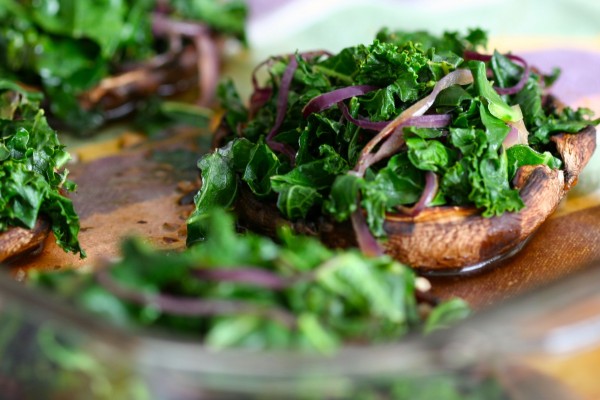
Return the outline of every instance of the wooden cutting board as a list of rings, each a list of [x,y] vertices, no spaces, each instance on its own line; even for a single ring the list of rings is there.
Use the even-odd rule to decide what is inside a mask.
[[[27,269],[32,268],[44,270],[96,264],[100,260],[118,257],[121,239],[130,236],[138,236],[161,248],[180,249],[185,248],[186,230],[185,222],[193,207],[193,194],[198,187],[196,161],[207,148],[208,138],[196,133],[187,132],[162,141],[149,141],[114,154],[69,166],[71,179],[77,183],[78,189],[71,196],[81,224],[80,241],[87,254],[86,260],[66,253],[55,244],[53,235],[49,236],[42,251],[36,256],[13,265],[13,272],[19,277]],[[104,153],[105,144],[97,143],[99,154]]]
[[[554,215],[544,223],[538,231],[519,253],[487,271],[470,275],[453,277],[431,278],[434,294],[444,298],[455,296],[463,298],[478,308],[487,306],[537,287],[554,281],[587,267],[595,261],[600,260],[600,203],[575,212]]]

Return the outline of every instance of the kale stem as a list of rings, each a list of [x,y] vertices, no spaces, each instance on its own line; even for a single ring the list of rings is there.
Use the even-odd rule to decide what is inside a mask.
[[[384,254],[384,250],[377,240],[371,232],[363,214],[360,205],[351,215],[351,221],[355,236],[360,249],[366,256],[373,257],[378,257]],[[357,199],[357,203],[360,204],[360,199]]]
[[[115,279],[110,272],[110,267],[105,266],[98,269],[95,273],[98,283],[118,298],[142,306],[151,306],[166,314],[185,316],[207,316],[241,314],[250,314],[265,317],[278,322],[290,329],[294,329],[296,325],[296,317],[288,311],[279,307],[255,304],[249,302],[217,299],[202,299],[173,296],[165,294],[145,292],[126,287]]]
[[[236,282],[250,284],[269,289],[280,290],[290,287],[295,280],[283,278],[272,272],[264,269],[253,267],[235,267],[233,268],[211,268],[197,269],[192,272],[193,276],[199,279],[214,281],[221,281]]]

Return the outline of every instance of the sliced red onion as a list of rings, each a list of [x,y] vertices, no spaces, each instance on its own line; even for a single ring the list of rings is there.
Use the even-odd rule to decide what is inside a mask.
[[[287,57],[290,58],[295,57],[295,54],[286,54],[288,55],[274,56],[268,58],[257,65],[255,67],[252,73],[251,78],[254,90],[261,88],[258,82],[258,72],[262,67],[266,66],[271,65],[276,61],[282,60]],[[311,59],[319,56],[326,55],[331,56],[331,53],[324,50],[315,50],[317,51],[305,52],[298,54],[305,59]]]
[[[290,286],[293,282],[264,269],[253,267],[237,267],[235,268],[224,268],[198,269],[194,271],[193,275],[197,278],[204,280],[217,281],[224,281],[242,283],[254,285],[268,289],[281,290]]]
[[[508,54],[504,56],[511,60],[518,62],[524,69],[523,73],[520,79],[517,84],[511,87],[507,88],[494,87],[497,93],[501,95],[512,95],[517,93],[522,90],[526,83],[529,77],[531,70],[531,68],[527,62],[521,57],[512,54]],[[472,51],[464,51],[464,58],[467,60],[475,60],[487,62],[491,60],[492,55],[487,55]]]
[[[398,206],[397,209],[405,214],[413,217],[417,215],[422,211],[432,202],[436,195],[438,190],[438,177],[435,173],[431,171],[427,171],[425,175],[425,186],[421,195],[419,199],[412,207],[408,207]]]
[[[369,130],[378,131],[382,130],[390,121],[371,121],[367,119],[363,118],[354,118],[350,113],[347,107],[344,103],[340,101],[337,105],[342,112],[343,116],[351,123],[361,128]]]
[[[249,119],[253,119],[256,115],[259,109],[260,109],[268,102],[271,97],[273,93],[273,89],[270,87],[256,87],[250,97],[249,112]]]
[[[212,102],[214,98],[219,78],[219,68],[220,60],[219,51],[213,39],[207,33],[197,35],[194,40],[198,55],[198,59],[197,63],[198,67],[199,85],[200,96],[198,100],[198,105],[203,106],[209,106]]]
[[[366,256],[373,257],[377,257],[384,254],[382,247],[372,234],[363,215],[361,207],[358,207],[351,215],[351,222],[359,248]],[[361,200],[357,199],[357,203]]]
[[[311,51],[301,52],[300,55],[303,59],[310,60],[317,57],[323,56],[327,56],[329,57],[333,55],[332,53],[326,50],[315,50]]]
[[[450,114],[439,114],[435,115],[424,115],[416,117],[412,117],[401,123],[383,143],[375,153],[370,154],[362,165],[363,171],[359,171],[362,175],[366,169],[380,161],[389,157],[398,152],[398,150],[405,144],[404,135],[404,128],[407,127],[430,128],[442,128],[447,126],[450,124],[452,117]]]
[[[295,164],[296,152],[290,145],[272,140],[266,141],[266,143],[272,151],[285,155],[290,161],[292,166]]]
[[[523,119],[516,122],[507,122],[507,124],[510,128],[510,130],[503,142],[502,145],[505,149],[518,144],[528,144],[528,138],[529,134],[525,125]]]
[[[145,293],[126,287],[111,276],[109,268],[105,267],[96,270],[96,279],[102,286],[114,295],[126,301],[142,306],[152,306],[164,313],[183,316],[207,316],[233,314],[251,314],[265,316],[281,323],[289,328],[293,328],[296,324],[296,318],[291,313],[284,309],[272,306],[267,307],[247,302],[216,299],[201,299],[180,297],[157,293]]]
[[[152,28],[155,35],[170,37],[170,51],[178,51],[182,41],[174,39],[176,35],[192,38],[197,54],[197,59],[199,94],[198,104],[202,106],[208,106],[213,102],[219,75],[219,70],[220,58],[219,51],[213,39],[210,34],[210,29],[202,23],[173,19],[166,15],[159,13],[154,13],[152,17]]]
[[[294,74],[298,66],[298,61],[295,55],[290,55],[290,60],[283,74],[280,85],[277,102],[277,111],[275,123],[271,130],[266,137],[267,143],[272,140],[277,133],[283,122],[287,108],[289,93]],[[315,51],[311,52],[300,53],[299,56],[308,59],[329,53],[322,51]]]
[[[250,98],[249,113],[249,118],[251,119],[255,116],[257,111],[265,105],[272,95],[273,91],[272,87],[262,87],[259,85],[257,76],[258,72],[263,66],[272,64],[276,60],[281,59],[281,57],[273,57],[265,60],[256,66],[253,71],[251,77],[253,88],[253,92]]]
[[[274,140],[284,120],[287,108],[289,93],[294,74],[298,66],[298,62],[295,54],[288,54],[290,60],[285,70],[281,80],[277,101],[276,114],[275,123],[267,135],[266,139],[266,143],[272,150],[284,154],[289,158],[293,165],[295,161],[295,151],[288,145],[280,143]],[[272,57],[259,64],[254,70],[252,74],[252,80],[254,92],[251,98],[252,102],[250,106],[250,117],[254,116],[257,110],[265,104],[272,94],[272,89],[260,87],[258,83],[257,74],[258,70],[263,66],[273,62],[273,61],[283,59],[283,57]],[[305,59],[310,59],[324,55],[332,55],[328,51],[321,50],[299,53],[299,56]]]
[[[503,142],[502,145],[504,148],[508,148],[518,144],[518,131],[516,127],[514,126],[510,126],[510,130]]]
[[[463,56],[465,60],[473,60],[487,62],[491,60],[492,56],[490,55],[483,54],[475,51],[466,50],[463,52]]]
[[[495,89],[499,94],[504,95],[512,95],[517,93],[521,91],[525,86],[530,75],[531,70],[529,65],[523,58],[512,55],[508,55],[511,60],[519,62],[523,66],[524,70],[519,81],[514,86],[507,88],[501,88],[495,87]]]
[[[310,114],[323,111],[340,102],[347,99],[365,94],[375,90],[380,89],[376,86],[370,85],[354,85],[341,88],[322,94],[311,99],[305,106],[302,111],[304,118],[307,118]]]
[[[443,90],[454,85],[466,85],[473,82],[473,77],[470,71],[466,69],[458,69],[445,76],[436,83],[431,93],[420,100],[404,111],[397,117],[385,126],[376,136],[371,139],[363,149],[354,170],[358,172],[359,176],[364,176],[367,167],[365,166],[371,157],[370,154],[378,144],[390,136],[408,119],[417,116],[422,116],[433,104],[438,94]]]
[[[287,108],[289,92],[293,76],[298,66],[298,62],[295,56],[290,58],[290,60],[283,74],[280,85],[277,101],[277,111],[274,125],[271,129],[266,138],[267,142],[271,141],[277,133],[283,122]]]
[[[271,65],[274,61],[281,59],[283,57],[272,57],[263,61],[257,65],[255,67],[251,75],[251,79],[254,90],[258,89],[256,88],[261,88],[258,82],[258,71],[263,67],[267,65]]]
[[[440,115],[426,115],[419,117],[411,118],[404,123],[402,127],[410,126],[428,128],[439,128],[447,126],[451,120],[451,115],[442,114]],[[371,121],[365,118],[353,118],[346,105],[342,102],[338,103],[338,105],[344,116],[348,121],[361,128],[369,130],[380,131],[392,121]]]
[[[160,13],[154,13],[152,16],[152,27],[153,33],[157,36],[168,36],[171,34],[176,34],[188,37],[194,37],[198,35],[209,33],[209,28],[204,24],[194,21],[177,20]]]
[[[277,101],[277,110],[275,122],[271,130],[266,137],[266,143],[273,151],[281,153],[287,156],[293,165],[295,161],[295,151],[288,145],[275,141],[274,138],[278,132],[284,120],[287,108],[289,92],[293,76],[297,68],[298,64],[296,57],[292,56],[285,70],[281,80]]]
[[[170,0],[156,0],[155,7],[155,12],[157,13],[166,14],[170,13],[172,9],[171,8]]]

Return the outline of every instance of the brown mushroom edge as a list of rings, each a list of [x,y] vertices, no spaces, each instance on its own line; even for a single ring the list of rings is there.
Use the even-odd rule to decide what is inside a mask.
[[[9,263],[17,259],[37,253],[42,250],[45,240],[49,234],[51,229],[50,223],[46,218],[40,217],[37,221],[33,229],[29,229],[21,227],[12,227],[5,231],[0,233],[0,263]]]
[[[388,214],[384,226],[388,239],[381,241],[387,254],[424,274],[449,275],[474,272],[492,266],[518,252],[537,229],[557,207],[568,191],[576,184],[578,176],[591,157],[596,147],[596,129],[592,125],[575,134],[561,133],[551,137],[563,162],[563,170],[553,170],[543,165],[520,167],[513,181],[513,186],[519,190],[525,206],[520,212],[510,212],[489,218],[483,217],[477,209],[468,207],[431,207],[412,217],[399,214]],[[314,220],[289,221],[283,218],[274,204],[263,203],[242,188],[235,206],[241,225],[273,237],[279,225],[289,225],[298,233],[318,236],[327,246],[343,248],[357,245],[350,222],[336,223],[324,217]]]

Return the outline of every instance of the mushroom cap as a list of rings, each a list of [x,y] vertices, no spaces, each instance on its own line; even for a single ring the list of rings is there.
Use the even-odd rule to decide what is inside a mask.
[[[551,169],[545,165],[523,166],[517,172],[512,185],[519,190],[526,207],[517,212],[507,212],[502,215],[486,218],[474,207],[445,206],[427,208],[415,216],[389,213],[383,226],[388,238],[382,242],[385,252],[394,258],[422,272],[439,273],[454,273],[474,270],[515,254],[556,208],[569,190],[576,184],[578,176],[591,157],[596,147],[596,128],[589,126],[576,134],[562,133],[551,137],[563,162],[563,170]],[[288,221],[283,218],[274,204],[262,202],[254,197],[246,190],[241,190],[235,206],[241,223],[253,230],[273,236],[280,224],[290,225],[296,232],[318,236],[326,244],[333,247],[348,247],[357,245],[350,222],[337,223],[326,217],[310,220]]]
[[[25,255],[38,249],[42,246],[50,231],[51,227],[49,222],[45,217],[40,217],[32,229],[20,227],[12,227],[0,234],[0,263]]]

